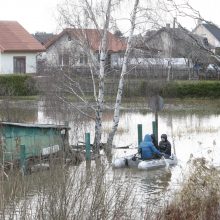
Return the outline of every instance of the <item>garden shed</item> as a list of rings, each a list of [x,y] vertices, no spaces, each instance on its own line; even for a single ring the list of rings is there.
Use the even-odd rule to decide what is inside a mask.
[[[26,158],[43,156],[55,153],[65,149],[69,146],[68,137],[68,131],[70,128],[66,125],[41,124],[30,124],[20,123],[4,122],[0,122],[0,140],[1,160],[8,161],[15,161],[20,159],[21,152],[21,146],[25,146],[25,156]]]

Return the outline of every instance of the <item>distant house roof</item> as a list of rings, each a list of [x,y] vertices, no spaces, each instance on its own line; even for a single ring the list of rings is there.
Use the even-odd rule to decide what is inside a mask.
[[[0,52],[37,52],[44,51],[45,49],[38,41],[21,26],[18,22],[14,21],[0,21]]]
[[[220,41],[220,28],[213,24],[209,24],[205,23],[207,24],[202,24],[211,34],[212,32],[212,36],[213,34],[215,38],[219,41]]]
[[[36,39],[43,45],[44,45],[52,39],[55,35],[52,33],[38,32],[34,34],[31,35]]]
[[[172,54],[174,56],[180,56],[179,52],[181,51],[181,54],[187,52],[189,48],[196,48],[201,50],[204,49],[204,51],[213,49],[213,46],[207,41],[205,41],[204,37],[199,36],[195,34],[180,26],[176,28],[164,27],[163,27],[156,31],[151,31],[146,33],[144,37],[144,42],[148,47],[152,46],[152,42],[153,42],[153,46],[159,49],[160,49],[161,44],[160,46],[159,39],[158,38],[155,44],[155,40],[157,36],[161,36],[162,38],[161,32],[166,32],[172,40],[172,44],[174,51]],[[164,49],[163,46],[162,49]]]
[[[64,30],[60,33],[60,34],[52,39],[47,43],[46,43],[45,47],[48,48],[52,45],[65,34],[67,34],[71,37],[73,37],[76,39],[83,39],[87,40],[87,42],[92,50],[94,51],[98,51],[100,50],[101,34],[97,29],[74,29],[68,28]],[[107,36],[108,39],[107,46],[108,51],[115,52],[124,51],[126,48],[126,44],[124,40],[124,39],[119,38],[111,33],[109,32],[108,31]]]

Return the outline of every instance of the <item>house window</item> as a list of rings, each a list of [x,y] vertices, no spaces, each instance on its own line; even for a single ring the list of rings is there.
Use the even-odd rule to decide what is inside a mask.
[[[98,52],[98,57],[97,58],[99,63],[100,61],[100,54]]]
[[[79,63],[82,64],[88,64],[88,56],[86,55],[80,54]]]
[[[69,54],[63,54],[63,65],[69,65]]]
[[[209,46],[209,43],[207,38],[205,38],[207,37],[203,38],[203,42],[205,46]]]
[[[26,73],[26,57],[22,56],[15,56],[17,57],[13,57],[13,67],[14,73]]]
[[[80,64],[83,64],[83,54],[80,54],[80,61],[79,59]]]
[[[69,64],[69,54],[67,53],[62,53],[64,54],[59,54],[59,65],[64,66],[68,66]]]
[[[86,55],[85,54],[84,59],[85,64],[88,64],[88,56]]]

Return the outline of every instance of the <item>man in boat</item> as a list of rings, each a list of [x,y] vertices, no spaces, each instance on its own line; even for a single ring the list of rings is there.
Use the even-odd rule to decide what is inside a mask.
[[[162,134],[161,137],[161,141],[159,143],[158,150],[162,153],[163,153],[165,158],[169,158],[171,155],[171,145],[167,138],[167,135],[166,134]]]
[[[158,158],[159,156],[159,159],[162,155],[162,154],[159,150],[158,151],[154,145],[153,145],[151,136],[148,134],[146,135],[145,135],[144,139],[140,144],[139,148],[139,152],[141,155],[141,159],[145,160]]]

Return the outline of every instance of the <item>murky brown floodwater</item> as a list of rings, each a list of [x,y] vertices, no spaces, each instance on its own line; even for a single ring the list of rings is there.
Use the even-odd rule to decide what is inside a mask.
[[[169,190],[179,186],[180,182],[188,161],[191,154],[195,157],[205,157],[211,161],[212,160],[215,166],[220,166],[220,114],[215,107],[209,107],[215,102],[220,102],[220,101],[206,101],[204,107],[200,99],[199,104],[196,102],[189,104],[178,103],[176,104],[171,103],[165,106],[165,111],[159,113],[159,135],[166,132],[173,148],[173,152],[175,151],[179,161],[178,165],[169,170],[161,169],[150,171],[129,170],[132,172],[132,181],[134,181],[139,193],[147,199],[151,199],[160,200]],[[63,123],[68,120],[71,128],[70,135],[70,143],[75,144],[78,140],[83,141],[85,132],[91,132],[91,141],[94,136],[93,127],[94,129],[94,122],[88,119],[84,119],[77,115],[73,116],[64,112],[59,113],[53,109],[47,109],[43,108],[42,102],[35,103],[19,101],[19,102],[8,103],[7,107],[2,102],[2,109],[0,117],[4,120],[16,121],[34,123]],[[137,124],[143,124],[143,135],[147,133],[152,133],[152,122],[154,119],[154,114],[146,110],[129,110],[124,109],[121,114],[119,128],[114,140],[114,144],[119,147],[129,145],[131,149],[115,150],[114,156],[118,157],[131,154],[136,153],[137,139]],[[103,131],[104,129],[103,142],[107,140],[107,133],[111,126],[111,113],[105,113],[104,118]],[[129,169],[120,169],[112,172],[119,175],[125,174]]]

